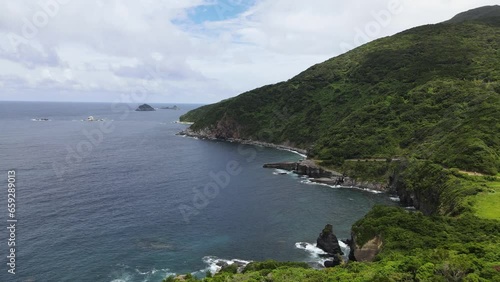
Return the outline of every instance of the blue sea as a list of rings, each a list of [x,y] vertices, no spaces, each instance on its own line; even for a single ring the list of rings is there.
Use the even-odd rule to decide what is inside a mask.
[[[202,276],[207,270],[216,270],[216,262],[236,259],[246,261],[272,259],[283,261],[322,262],[314,243],[325,224],[331,223],[338,238],[349,238],[351,225],[366,214],[374,204],[394,204],[386,194],[378,194],[351,188],[337,188],[313,184],[299,176],[262,168],[263,163],[298,160],[304,157],[292,152],[232,143],[200,140],[175,135],[188,126],[176,122],[180,116],[198,105],[178,105],[182,110],[158,110],[154,112],[134,112],[136,105],[118,105],[99,103],[0,102],[0,178],[2,183],[0,209],[0,281],[160,281],[168,275],[191,273]],[[6,257],[8,249],[7,173],[10,169],[16,171],[16,275],[9,274]],[[154,108],[173,105],[151,103]],[[96,121],[86,121],[92,115]]]

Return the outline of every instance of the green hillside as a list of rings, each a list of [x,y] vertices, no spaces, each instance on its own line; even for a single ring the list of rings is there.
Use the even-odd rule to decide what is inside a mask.
[[[403,204],[413,205],[418,210],[413,212],[397,207],[376,207],[352,226],[351,246],[354,250],[371,241],[382,242],[374,259],[367,262],[352,261],[333,268],[316,270],[299,263],[253,262],[238,275],[234,266],[202,281],[474,281],[500,281],[500,209],[498,203],[500,192],[500,64],[500,6],[488,6],[465,12],[444,23],[419,27],[367,44],[347,53],[312,67],[288,81],[256,89],[219,103],[202,107],[185,114],[180,120],[194,122],[190,129],[192,134],[221,139],[248,139],[268,142],[307,149],[310,156],[324,164],[357,179],[376,182],[386,178]],[[164,281],[180,281],[171,276]],[[189,275],[185,281],[198,281]]]
[[[430,160],[443,166],[495,175],[500,169],[500,50],[500,6],[493,6],[466,12],[445,23],[418,27],[365,45],[347,53],[312,67],[287,81],[253,90],[222,102],[197,109],[181,117],[182,121],[195,122],[191,129],[216,138],[232,138],[258,140],[308,149],[310,156],[334,164],[342,164],[343,160],[365,158],[383,158],[407,156]]]

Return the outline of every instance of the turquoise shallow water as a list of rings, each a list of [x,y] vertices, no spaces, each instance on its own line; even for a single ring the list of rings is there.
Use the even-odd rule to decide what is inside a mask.
[[[196,105],[180,105],[181,111],[131,112],[125,116],[108,104],[76,103],[34,103],[0,102],[0,177],[5,185],[8,169],[16,169],[18,185],[17,196],[17,272],[15,276],[8,275],[5,257],[0,268],[0,281],[159,281],[168,274],[205,271],[215,259],[318,261],[313,252],[296,248],[296,242],[313,242],[326,223],[332,223],[339,238],[348,238],[350,226],[375,204],[393,204],[387,195],[371,193],[354,189],[339,189],[309,184],[294,174],[278,175],[274,170],[262,169],[262,163],[295,160],[302,157],[285,151],[229,143],[198,140],[174,135],[187,126],[174,123],[179,116]],[[111,122],[112,128],[101,135],[94,133],[101,130],[102,122],[83,122],[90,115]],[[0,250],[6,254],[8,233],[1,231],[0,236]],[[0,212],[0,222],[6,223],[8,212]],[[205,187],[209,197],[199,197]],[[32,121],[46,117],[50,121]],[[5,194],[2,203],[6,206]]]

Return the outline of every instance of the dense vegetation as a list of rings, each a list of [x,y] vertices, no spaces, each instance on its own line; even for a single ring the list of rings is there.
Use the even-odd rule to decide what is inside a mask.
[[[242,138],[284,144],[308,149],[310,155],[324,165],[361,180],[374,181],[388,180],[405,202],[411,201],[419,211],[377,206],[351,228],[359,245],[377,236],[382,238],[383,248],[372,263],[350,262],[339,267],[318,271],[301,264],[268,261],[251,263],[243,273],[237,274],[234,266],[204,281],[500,281],[500,127],[500,6],[492,6],[466,12],[445,23],[414,28],[391,37],[381,39],[315,66],[286,82],[260,88],[230,99],[189,112],[181,120],[195,122],[191,129],[220,138]],[[187,276],[189,282],[197,279]]]
[[[500,10],[494,8],[485,19],[474,15],[475,21],[461,21],[466,17],[460,16],[458,21],[418,27],[365,45],[347,53],[314,66],[286,82],[259,88],[230,99],[189,112],[181,120],[196,122],[191,128],[196,131],[206,129],[221,138],[235,137],[290,145],[308,149],[312,157],[340,165],[345,159],[380,157],[385,158],[410,155],[423,159],[428,159],[445,166],[495,175],[500,169],[500,58]]]

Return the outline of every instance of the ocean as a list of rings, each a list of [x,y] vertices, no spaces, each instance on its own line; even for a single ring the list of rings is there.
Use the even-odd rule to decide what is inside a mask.
[[[188,125],[176,123],[179,116],[199,105],[178,105],[182,110],[158,110],[154,112],[134,112],[135,107],[98,103],[0,102],[0,179],[3,186],[0,207],[0,246],[2,257],[0,268],[0,281],[160,281],[168,275],[191,273],[202,276],[207,270],[216,270],[216,261],[236,259],[246,261],[272,259],[283,261],[322,262],[314,243],[325,224],[331,223],[338,238],[349,238],[351,225],[366,214],[374,204],[396,204],[386,195],[349,188],[337,188],[314,184],[296,175],[262,168],[263,163],[299,160],[304,157],[292,152],[233,143],[199,140],[176,135]],[[14,169],[16,185],[15,275],[8,273],[8,229],[7,188],[8,173]],[[151,103],[152,107],[173,106],[169,104]],[[86,121],[92,115],[97,121]]]

